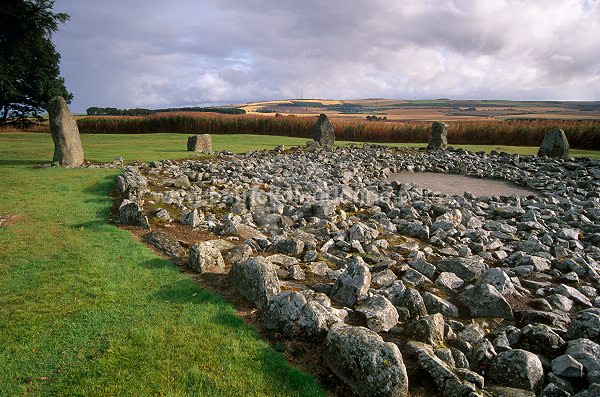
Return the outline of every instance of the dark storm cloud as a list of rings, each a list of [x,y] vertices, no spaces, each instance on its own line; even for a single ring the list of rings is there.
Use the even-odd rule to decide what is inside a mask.
[[[81,111],[89,106],[154,107],[246,102],[252,100],[299,97],[301,89],[305,96],[324,98],[355,98],[366,97],[413,98],[439,97],[541,99],[600,99],[600,20],[600,0],[549,0],[545,1],[489,0],[484,1],[448,0],[401,1],[395,0],[359,1],[232,1],[140,1],[68,2],[58,0],[57,9],[70,13],[71,19],[56,35],[55,40],[62,55],[62,70],[68,86],[75,94],[74,110]]]

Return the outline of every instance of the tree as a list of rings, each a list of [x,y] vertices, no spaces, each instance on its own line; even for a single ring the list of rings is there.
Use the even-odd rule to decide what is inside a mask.
[[[0,5],[0,124],[13,120],[23,126],[29,116],[39,117],[39,112],[45,109],[47,103],[52,97],[62,96],[69,104],[74,96],[66,89],[59,67],[60,56],[51,40],[52,33],[58,30],[59,24],[65,22],[70,18],[66,13],[53,13],[54,0],[1,0]]]

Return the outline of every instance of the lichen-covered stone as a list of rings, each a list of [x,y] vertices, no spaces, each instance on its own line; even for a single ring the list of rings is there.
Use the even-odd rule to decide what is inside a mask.
[[[188,264],[193,270],[199,273],[214,272],[223,272],[225,269],[225,264],[221,253],[217,246],[207,240],[206,242],[201,242],[191,245]]]
[[[540,389],[543,383],[544,374],[541,361],[535,354],[521,349],[515,349],[499,353],[492,361],[486,373],[490,380],[494,383],[498,385],[523,389],[531,391],[536,391]]]
[[[55,97],[48,102],[48,109],[50,128],[51,133],[54,143],[54,151],[53,162],[61,165],[65,167],[78,167],[82,165],[84,160],[84,154],[78,130],[77,124],[64,98],[60,97]]]
[[[401,397],[408,396],[408,378],[402,356],[398,348],[395,344],[384,341],[378,334],[364,327],[355,327],[340,323],[332,326],[327,336],[324,360],[327,366],[359,397]]]
[[[242,262],[234,263],[229,275],[230,282],[239,294],[251,302],[259,309],[265,308],[269,300],[280,292],[280,286],[276,271],[271,264],[262,258],[252,258]]]
[[[333,126],[325,114],[321,114],[318,118],[315,124],[314,129],[314,135],[313,139],[317,142],[324,147],[333,146],[335,139],[335,135]]]
[[[355,256],[348,264],[346,269],[337,279],[332,289],[331,295],[330,295],[333,300],[348,307],[353,306],[358,300],[360,298],[365,296],[369,288],[371,281],[371,275],[368,267],[361,257]]]
[[[187,146],[187,150],[195,152],[201,152],[205,154],[209,154],[212,153],[212,140],[210,134],[199,134],[188,137]]]
[[[436,121],[432,123],[430,136],[427,148],[428,150],[435,149],[445,149],[448,143],[447,141],[448,125],[445,123]]]
[[[555,128],[548,131],[545,135],[540,147],[538,151],[538,156],[559,157],[568,157],[569,151],[569,144],[566,135],[562,129]]]
[[[150,227],[148,219],[144,213],[141,207],[138,203],[128,199],[124,199],[120,205],[117,211],[116,216],[114,221],[118,224],[136,226],[148,229]]]

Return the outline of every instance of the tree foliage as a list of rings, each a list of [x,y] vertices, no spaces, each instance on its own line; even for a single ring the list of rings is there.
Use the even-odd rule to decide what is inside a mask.
[[[28,116],[37,116],[46,106],[48,100],[56,96],[62,96],[67,102],[71,101],[73,96],[66,88],[59,69],[60,56],[51,40],[53,32],[57,31],[60,23],[66,22],[70,17],[66,14],[53,12],[54,0],[1,0],[0,5],[0,123],[5,123],[11,119],[22,124]]]

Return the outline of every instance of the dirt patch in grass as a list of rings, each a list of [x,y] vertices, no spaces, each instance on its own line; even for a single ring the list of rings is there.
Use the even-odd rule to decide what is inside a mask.
[[[15,224],[21,221],[22,217],[17,215],[1,214],[0,215],[0,228],[3,227],[7,227],[11,225]]]

